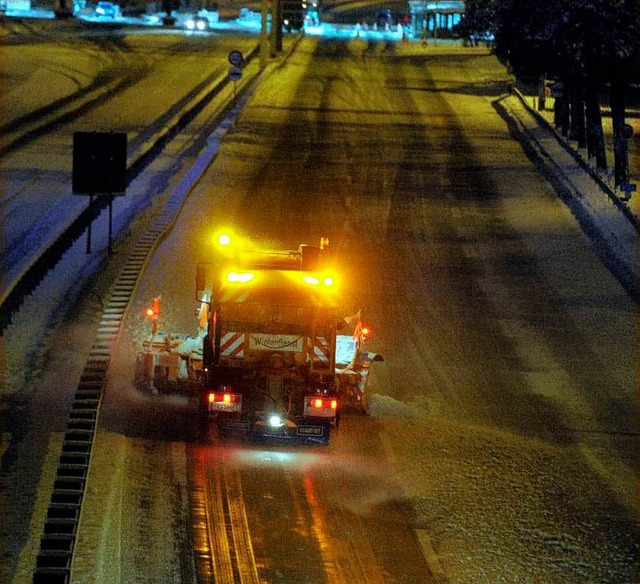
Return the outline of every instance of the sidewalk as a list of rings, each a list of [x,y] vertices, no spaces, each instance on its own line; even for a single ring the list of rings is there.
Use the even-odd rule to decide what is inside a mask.
[[[614,188],[613,168],[614,164],[612,120],[608,112],[603,111],[603,129],[605,136],[606,155],[609,168],[605,171],[596,168],[594,160],[588,160],[586,149],[579,149],[576,141],[572,141],[562,136],[559,130],[554,127],[554,97],[546,97],[546,106],[544,110],[538,110],[538,97],[523,87],[517,85],[516,91],[518,96],[533,113],[553,131],[557,138],[566,148],[572,152],[579,162],[587,167],[595,174],[609,187],[611,194],[623,202],[631,211],[636,218],[640,218],[640,192],[631,193],[631,198],[625,201],[625,193]],[[634,107],[627,110],[627,116],[626,123],[632,126],[634,131],[633,136],[628,142],[630,183],[640,186],[640,109]]]
[[[592,240],[597,253],[631,296],[638,299],[638,265],[637,261],[638,217],[630,207],[638,208],[638,194],[625,203],[603,180],[582,158],[582,154],[558,134],[543,116],[532,107],[530,100],[515,87],[512,94],[503,103],[510,118],[516,122],[526,141],[535,151],[544,175],[574,215],[588,238]]]

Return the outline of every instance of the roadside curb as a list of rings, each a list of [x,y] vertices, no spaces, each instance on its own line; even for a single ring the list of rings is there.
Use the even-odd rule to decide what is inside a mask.
[[[558,132],[554,126],[529,104],[525,96],[517,87],[513,87],[512,92],[520,101],[529,112],[534,116],[537,121],[551,132],[560,146],[568,152],[574,159],[591,177],[598,185],[603,192],[610,198],[614,205],[618,207],[626,218],[632,223],[637,231],[639,226],[638,219],[632,212],[627,205],[622,202],[615,192],[575,149],[568,145],[563,137]]]
[[[556,133],[540,120],[515,93],[502,95],[493,105],[509,125],[514,136],[521,141],[527,155],[574,216],[597,255],[632,298],[637,301],[640,297],[636,252],[638,237],[637,223],[629,219],[629,210],[602,188],[601,184],[577,162],[574,153],[558,140]]]

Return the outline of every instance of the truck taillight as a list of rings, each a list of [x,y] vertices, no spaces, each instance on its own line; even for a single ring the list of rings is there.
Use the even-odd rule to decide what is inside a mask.
[[[224,392],[226,393],[219,393],[209,392],[209,403],[220,403],[231,404],[236,402],[237,398],[236,394],[230,393]]]
[[[338,401],[337,399],[332,397],[312,396],[306,396],[304,403],[304,410],[303,412],[305,416],[325,418],[328,419],[335,419],[337,415]]]
[[[240,412],[242,411],[242,394],[226,391],[220,392],[210,392],[208,395],[208,401],[209,403],[208,408],[209,412],[223,413]]]
[[[337,399],[325,398],[318,398],[308,398],[307,405],[309,407],[317,409],[329,409],[336,410],[338,405]]]

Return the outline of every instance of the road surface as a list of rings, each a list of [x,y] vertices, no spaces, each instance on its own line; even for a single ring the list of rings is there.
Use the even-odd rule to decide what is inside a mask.
[[[518,102],[506,96],[506,72],[486,50],[444,47],[423,52],[411,45],[305,39],[283,67],[266,79],[223,141],[221,153],[191,194],[175,226],[149,263],[114,351],[76,550],[73,581],[117,582],[206,581],[205,574],[231,574],[236,582],[430,582],[633,582],[638,539],[635,524],[635,306],[603,265],[573,218],[512,137],[505,117],[517,113]],[[329,447],[293,449],[202,442],[193,423],[194,406],[182,397],[140,394],[132,385],[135,349],[150,331],[142,309],[159,292],[163,298],[162,328],[176,332],[195,332],[193,280],[196,262],[208,259],[210,234],[224,224],[272,247],[291,247],[326,235],[343,260],[349,308],[360,307],[376,332],[370,347],[386,357],[371,374],[371,416],[346,419]],[[14,581],[28,582],[31,542],[20,548]],[[78,311],[65,330],[91,336],[91,316]],[[59,435],[53,429],[40,480],[45,485]],[[57,364],[37,378],[44,388],[64,378]],[[46,357],[50,364],[70,350],[57,342]],[[31,521],[35,536],[39,523],[37,502]]]

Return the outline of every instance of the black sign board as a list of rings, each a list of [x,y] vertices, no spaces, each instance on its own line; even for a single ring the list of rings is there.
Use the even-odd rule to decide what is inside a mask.
[[[99,132],[75,132],[73,136],[73,156],[72,189],[75,194],[97,195],[101,194],[114,195],[123,195],[126,189],[127,133]]]

